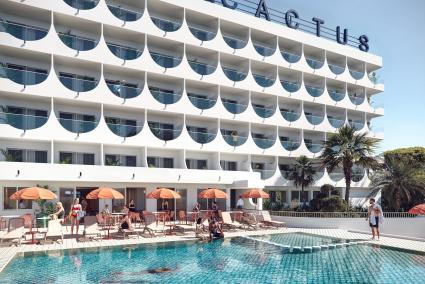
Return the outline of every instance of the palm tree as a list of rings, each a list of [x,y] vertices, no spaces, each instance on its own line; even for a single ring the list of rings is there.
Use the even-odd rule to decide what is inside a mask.
[[[417,200],[419,203],[425,196],[425,178],[423,175],[423,171],[420,166],[411,161],[407,161],[402,159],[397,159],[393,157],[386,157],[382,169],[375,171],[372,177],[372,191],[377,193],[380,189],[383,196],[390,196],[386,200],[390,208],[394,210],[399,210],[403,202],[404,203],[408,203],[409,208],[415,205],[412,201]],[[423,198],[417,198],[421,196]]]
[[[294,184],[297,188],[301,185],[301,199],[305,199],[303,197],[304,189],[310,186],[314,183],[314,176],[316,172],[314,169],[313,164],[311,160],[305,156],[301,156],[296,159],[294,166],[294,170],[288,174],[288,179],[293,180]],[[306,200],[301,200],[305,206]]]
[[[320,157],[323,167],[328,169],[330,173],[336,168],[342,168],[344,174],[346,189],[345,196],[345,200],[349,203],[350,190],[351,184],[352,171],[354,164],[365,169],[375,168],[379,165],[373,155],[378,142],[377,140],[367,137],[367,132],[356,134],[355,128],[348,125],[345,125],[339,129],[338,132],[329,136],[327,141],[323,143],[324,148]]]
[[[0,152],[3,156],[5,160],[5,161],[10,162],[16,162],[16,161],[15,157],[11,154],[9,152],[7,149],[0,149]]]

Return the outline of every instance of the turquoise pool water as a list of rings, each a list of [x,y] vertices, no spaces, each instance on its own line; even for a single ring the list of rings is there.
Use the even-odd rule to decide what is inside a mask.
[[[256,239],[284,245],[288,245],[292,247],[296,246],[300,247],[311,246],[316,246],[333,244],[344,243],[350,242],[350,240],[326,237],[316,235],[301,233],[289,233],[285,234],[276,234],[260,236],[255,236],[251,238]]]
[[[235,238],[206,244],[198,243],[186,243],[105,249],[62,252],[51,252],[47,254],[19,257],[13,260],[0,275],[0,283],[159,283],[291,283],[422,283],[425,275],[425,256],[411,253],[363,245],[303,254],[285,254],[280,247],[242,238]],[[156,274],[147,273],[148,269],[167,268],[173,271]]]

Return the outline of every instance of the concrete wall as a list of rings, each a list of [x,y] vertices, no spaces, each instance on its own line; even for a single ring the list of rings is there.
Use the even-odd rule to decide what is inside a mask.
[[[363,218],[318,218],[298,217],[294,217],[272,216],[273,220],[277,220],[286,222],[288,227],[311,228],[321,228],[342,229],[354,231],[370,232],[370,228],[368,222]],[[381,233],[384,235],[388,235],[401,236],[411,238],[419,238],[425,240],[425,217],[417,217],[415,218],[385,218],[381,228]]]

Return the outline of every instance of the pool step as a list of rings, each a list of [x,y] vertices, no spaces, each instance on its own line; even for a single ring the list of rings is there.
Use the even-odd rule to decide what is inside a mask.
[[[247,236],[245,236],[241,238],[244,238],[250,240],[267,244],[276,246],[282,248],[285,252],[290,253],[311,253],[319,251],[329,250],[333,250],[339,248],[358,245],[359,244],[365,243],[365,241],[359,241],[347,242],[335,244],[322,245],[310,246],[291,246],[277,243],[259,239]]]

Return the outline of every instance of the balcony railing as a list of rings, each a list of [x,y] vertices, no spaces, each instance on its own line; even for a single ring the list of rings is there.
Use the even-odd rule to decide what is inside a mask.
[[[248,138],[247,136],[243,136],[236,134],[233,135],[229,134],[223,134],[222,132],[223,139],[231,146],[235,147],[243,145],[247,140]]]
[[[309,114],[305,114],[306,117],[309,122],[314,125],[318,125],[319,124],[323,121],[324,117],[324,116]]]
[[[364,72],[362,72],[354,70],[349,70],[349,71],[351,75],[354,79],[359,80],[363,78],[364,76]]]
[[[131,137],[136,135],[142,130],[142,126],[127,125],[123,124],[107,123],[108,128],[115,134],[121,137]]]
[[[331,180],[336,181],[336,182],[342,180],[344,177],[344,173],[342,172],[328,172],[328,174]]]
[[[261,174],[261,179],[264,180],[271,178],[274,174],[275,174],[276,170],[257,169],[253,169],[253,172],[257,172]]]
[[[364,128],[365,123],[360,121],[349,121],[349,125],[355,129],[357,131],[358,131]]]
[[[358,182],[362,180],[364,178],[365,174],[365,172],[355,172],[353,171],[351,176],[351,180],[354,182]]]
[[[345,124],[345,120],[336,118],[334,117],[330,117],[328,116],[329,123],[335,128],[339,128],[343,126]]]
[[[143,14],[143,13],[136,11],[128,9],[126,9],[122,7],[110,4],[107,4],[108,7],[112,14],[119,19],[120,19],[126,22],[130,22],[135,21],[141,18]]]
[[[323,147],[323,144],[321,142],[317,141],[318,142],[305,142],[305,144],[308,150],[313,153],[317,153],[321,151]]]
[[[324,61],[322,61],[315,59],[310,58],[306,58],[306,61],[309,66],[313,69],[319,69],[324,65]]]
[[[39,72],[23,70],[0,66],[0,78],[6,78],[18,84],[25,85],[34,85],[39,84],[44,81],[45,81],[48,76],[47,71],[45,73],[43,72]]]
[[[182,129],[181,127],[176,129],[170,129],[161,127],[157,127],[149,126],[153,134],[159,139],[164,141],[168,141],[173,140],[179,137],[182,131]]]
[[[301,83],[292,82],[284,80],[281,80],[281,83],[284,89],[289,92],[292,93],[296,92],[300,89],[301,85]]]
[[[267,57],[273,55],[275,53],[276,49],[265,45],[257,42],[253,42],[253,45],[258,54],[263,55],[261,56]]]
[[[299,148],[301,144],[301,142],[300,141],[288,140],[281,140],[281,143],[284,149],[288,151],[293,151]]]
[[[191,101],[193,105],[200,109],[204,110],[205,109],[209,109],[213,107],[217,101],[212,99],[200,97],[193,94],[188,93],[189,100]]]
[[[168,92],[163,91],[150,88],[149,89],[154,98],[161,103],[166,105],[171,104],[173,104],[180,100],[180,99],[182,96],[181,94]]]
[[[248,41],[240,39],[227,35],[223,35],[223,38],[224,40],[228,45],[229,46],[234,49],[241,49],[245,47]]]
[[[199,132],[191,130],[188,129],[188,132],[192,139],[198,143],[202,144],[206,144],[211,142],[216,138],[217,134],[215,133]]]
[[[354,104],[357,105],[359,105],[363,103],[365,98],[362,96],[357,96],[351,95],[349,94],[350,101]]]
[[[308,85],[305,86],[305,87],[308,93],[313,97],[318,97],[322,95],[324,91],[324,88],[317,87]]]
[[[254,104],[253,108],[257,115],[263,118],[267,118],[271,117],[275,113],[275,109],[273,108],[271,108],[256,106]]]
[[[296,54],[285,51],[281,51],[281,53],[284,59],[289,63],[294,63],[298,62],[301,58],[301,55]]]
[[[24,24],[18,23],[14,23],[3,20],[0,20],[0,32],[6,32],[15,37],[25,41],[32,41],[39,40],[43,38],[47,35],[48,31],[47,29],[43,29],[38,27],[31,26]]]
[[[77,9],[82,10],[87,10],[92,9],[96,7],[99,1],[100,0],[62,0],[70,6]]]
[[[209,75],[215,72],[215,71],[217,67],[206,63],[199,62],[195,60],[188,60],[188,62],[192,69],[196,72],[201,75]]]
[[[157,16],[151,16],[151,19],[154,24],[160,29],[166,32],[173,32],[179,30],[182,25],[182,23],[169,19],[162,18]]]
[[[253,74],[253,76],[258,85],[260,85],[262,87],[268,87],[272,86],[275,82],[275,78],[268,77],[263,75],[255,74]]]
[[[116,83],[117,84],[107,83],[108,88],[117,96],[124,99],[128,99],[136,97],[142,93],[143,88],[134,87],[128,86],[122,84]]]
[[[95,80],[89,80],[63,76],[59,76],[59,79],[62,84],[69,89],[73,91],[80,92],[85,92],[93,90],[97,85],[98,82]]]
[[[237,70],[225,67],[222,67],[223,71],[227,77],[231,80],[236,82],[244,80],[247,76],[247,72],[237,71]]]
[[[281,110],[281,113],[285,120],[290,121],[288,122],[293,122],[299,119],[299,118],[301,114],[302,113],[297,112],[287,111]]]
[[[288,167],[289,168],[281,169],[280,170],[282,177],[286,179],[287,180],[293,180],[292,175],[295,171],[295,170]]]
[[[86,133],[91,131],[95,129],[98,123],[94,121],[86,121],[82,120],[70,119],[59,118],[59,121],[62,126],[67,130],[74,133]]]
[[[343,100],[345,96],[345,93],[342,92],[337,90],[328,90],[328,92],[330,96],[333,100],[337,102]]]
[[[192,34],[198,39],[202,41],[209,41],[215,38],[216,34],[217,33],[208,30],[199,28],[200,27],[189,26],[189,28]]]
[[[343,73],[344,73],[345,69],[346,68],[335,64],[328,64],[329,68],[335,75],[339,75]]]
[[[227,111],[234,114],[239,114],[245,111],[246,107],[247,109],[247,104],[233,103],[234,102],[223,101],[223,104]]]
[[[29,130],[38,128],[42,126],[47,122],[48,118],[47,116],[26,115],[22,114],[17,114],[6,112],[0,112],[0,124],[3,123],[8,124],[13,127],[23,130]]]
[[[173,68],[177,66],[181,63],[182,59],[183,58],[157,53],[158,52],[153,52],[151,51],[150,53],[154,61],[159,65],[165,68]]]
[[[255,143],[259,148],[263,149],[267,149],[271,147],[275,144],[276,139],[265,138],[253,137],[253,139]]]
[[[58,33],[59,38],[61,39],[64,44],[70,48],[71,48],[78,51],[86,51],[94,49],[97,45],[98,41],[91,39],[69,34],[62,33]]]
[[[121,59],[126,60],[133,60],[138,58],[142,55],[143,51],[138,49],[124,46],[110,43],[106,43],[110,51],[116,56]]]
[[[320,169],[315,169],[314,180],[316,180],[316,181],[320,179],[324,176],[324,171]]]

